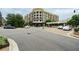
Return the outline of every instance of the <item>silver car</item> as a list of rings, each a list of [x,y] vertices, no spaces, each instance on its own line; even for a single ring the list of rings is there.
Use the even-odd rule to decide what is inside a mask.
[[[64,30],[68,31],[72,29],[72,27],[68,26],[64,26],[63,29]]]
[[[63,29],[63,26],[58,26],[58,29]]]

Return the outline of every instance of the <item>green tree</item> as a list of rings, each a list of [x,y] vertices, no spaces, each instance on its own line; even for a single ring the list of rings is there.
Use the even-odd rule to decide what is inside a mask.
[[[50,19],[49,19],[47,20],[45,21],[47,22],[54,22]]]
[[[7,25],[9,25],[17,27],[24,27],[25,21],[23,20],[23,16],[19,14],[8,14],[6,18],[7,20]]]
[[[66,23],[70,25],[71,25],[75,27],[76,25],[76,28],[79,24],[79,14],[77,15],[73,15],[71,19]]]

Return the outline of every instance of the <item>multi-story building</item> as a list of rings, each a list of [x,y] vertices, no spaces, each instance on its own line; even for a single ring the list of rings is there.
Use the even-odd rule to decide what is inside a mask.
[[[54,14],[52,14],[43,10],[42,8],[34,8],[32,12],[25,16],[25,20],[26,22],[30,22],[30,21],[35,25],[42,25],[47,21],[45,20],[50,20],[55,22],[59,21],[59,16]]]

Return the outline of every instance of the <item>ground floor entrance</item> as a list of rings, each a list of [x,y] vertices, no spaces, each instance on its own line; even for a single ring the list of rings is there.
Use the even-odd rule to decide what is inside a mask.
[[[56,22],[50,23],[51,22],[47,23],[33,23],[33,26],[39,27],[44,26],[50,27],[54,26],[58,26],[62,25],[63,26],[67,24],[65,23],[60,23]]]
[[[33,23],[33,26],[39,27],[43,26],[43,23]]]

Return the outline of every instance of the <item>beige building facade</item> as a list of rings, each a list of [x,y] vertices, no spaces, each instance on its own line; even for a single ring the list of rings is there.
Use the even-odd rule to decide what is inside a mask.
[[[30,21],[35,25],[42,25],[47,21],[45,20],[50,20],[56,22],[60,21],[59,20],[59,16],[54,14],[52,14],[43,10],[42,8],[34,8],[33,11],[25,16],[25,22],[30,22]]]

